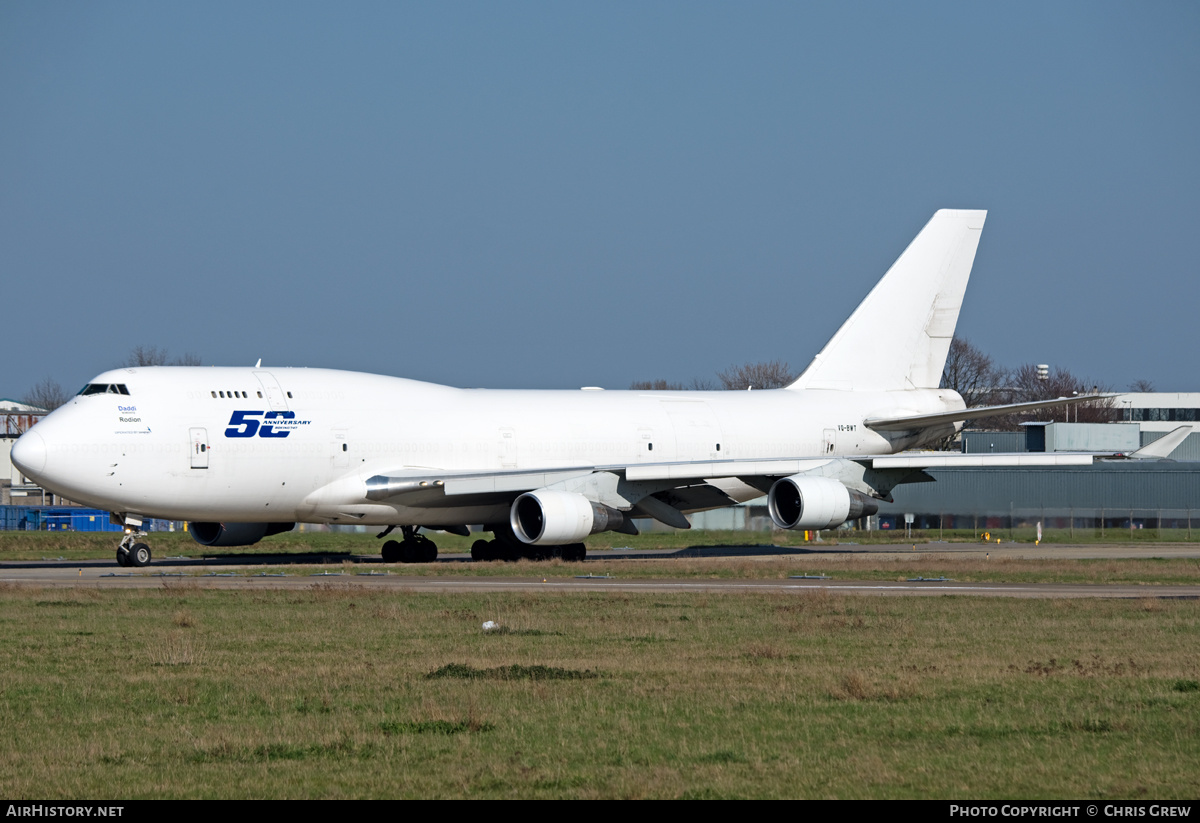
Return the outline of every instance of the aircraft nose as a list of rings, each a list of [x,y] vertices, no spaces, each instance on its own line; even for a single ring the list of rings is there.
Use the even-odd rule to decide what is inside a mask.
[[[20,437],[11,449],[11,462],[27,477],[35,479],[45,468],[47,453],[46,445],[42,436],[35,431],[28,431]]]

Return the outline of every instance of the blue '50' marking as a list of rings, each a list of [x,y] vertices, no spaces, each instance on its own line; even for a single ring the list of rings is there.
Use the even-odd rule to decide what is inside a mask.
[[[254,418],[264,415],[264,421],[274,421],[292,420],[296,417],[294,411],[271,411],[267,412],[257,411],[238,410],[233,412],[229,423],[230,427],[225,430],[225,437],[247,438],[257,436],[267,438],[281,438],[286,437],[291,433],[289,429],[276,430],[271,422],[264,422]]]

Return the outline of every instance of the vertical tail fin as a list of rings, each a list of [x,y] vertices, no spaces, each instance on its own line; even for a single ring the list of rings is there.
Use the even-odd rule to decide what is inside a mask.
[[[800,376],[788,389],[895,390],[938,387],[986,216],[983,210],[939,210]]]

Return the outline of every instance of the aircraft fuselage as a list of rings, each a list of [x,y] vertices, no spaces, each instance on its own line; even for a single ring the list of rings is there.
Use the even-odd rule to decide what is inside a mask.
[[[709,392],[561,391],[461,389],[399,378],[324,369],[161,367],[121,369],[98,375],[89,386],[118,386],[128,394],[106,391],[78,396],[40,422],[14,453],[30,476],[63,497],[100,508],[166,519],[253,522],[287,521],[409,525],[490,523],[506,520],[510,501],[479,496],[437,501],[437,506],[367,499],[367,479],[402,472],[509,472],[681,462],[889,454],[934,439],[941,432],[876,432],[862,425],[865,418],[963,409],[962,399],[953,391],[930,389],[895,391],[778,390]],[[728,478],[717,484],[735,501],[758,497],[762,491]]]

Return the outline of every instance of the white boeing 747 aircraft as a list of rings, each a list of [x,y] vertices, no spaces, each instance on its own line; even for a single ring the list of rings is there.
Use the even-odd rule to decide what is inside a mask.
[[[110,511],[127,529],[116,556],[121,565],[145,566],[152,556],[140,527],[145,517],[188,520],[195,540],[210,546],[248,545],[297,523],[356,524],[401,527],[405,539],[382,545],[385,561],[433,561],[437,548],[419,529],[468,533],[468,524],[482,524],[495,538],[474,543],[476,560],[551,555],[582,560],[586,535],[607,530],[636,533],[631,518],[649,518],[687,529],[686,513],[725,506],[767,494],[771,518],[782,529],[825,529],[873,513],[899,482],[930,479],[921,469],[938,466],[1091,463],[1090,455],[974,455],[939,453],[895,455],[945,437],[967,419],[1086,401],[1088,397],[967,410],[959,394],[938,387],[987,212],[943,209],[936,214],[794,383],[777,390],[696,392],[495,390],[461,389],[397,378],[323,369],[179,367],[124,368],[103,373],[18,440],[11,458],[24,475],[65,498]]]

